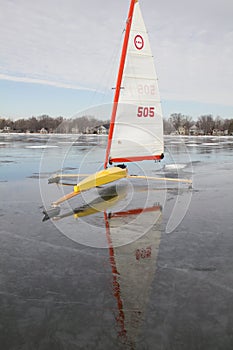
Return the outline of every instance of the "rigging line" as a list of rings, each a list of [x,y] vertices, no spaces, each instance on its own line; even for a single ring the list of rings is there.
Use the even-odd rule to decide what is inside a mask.
[[[103,91],[102,96],[99,100],[99,104],[103,104],[107,95],[108,95],[111,90],[112,89],[108,86],[112,86],[115,76],[113,78],[112,73],[113,72],[117,71],[116,70],[122,39],[125,29],[123,29],[121,34],[119,35],[111,55],[109,56],[109,60],[107,61],[105,66],[108,68],[106,70],[105,68],[102,76],[100,80],[99,78],[99,83],[93,95],[92,101],[90,102],[93,102],[96,96],[98,91]],[[109,102],[112,102],[112,98],[111,96],[111,101]]]
[[[110,64],[109,65],[110,69],[105,71],[106,75],[106,86],[112,86],[113,82],[114,80],[115,82],[115,77],[111,76],[113,71],[116,72],[117,70],[116,68],[118,64],[119,58],[119,54],[121,47],[122,40],[125,30],[126,29],[123,29],[121,34],[118,39],[117,44],[110,60]],[[110,91],[111,89],[111,88],[107,90]],[[111,102],[112,104],[112,100],[111,98]]]

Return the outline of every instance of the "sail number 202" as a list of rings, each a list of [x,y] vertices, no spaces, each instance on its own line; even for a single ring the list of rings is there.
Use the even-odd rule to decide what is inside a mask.
[[[137,110],[137,117],[154,117],[155,115],[155,107],[151,107],[139,106]]]

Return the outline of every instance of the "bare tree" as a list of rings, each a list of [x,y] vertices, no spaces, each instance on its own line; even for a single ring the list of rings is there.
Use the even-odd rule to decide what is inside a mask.
[[[194,124],[194,123],[192,119],[192,117],[188,116],[183,116],[183,125],[185,129],[185,133],[188,134],[189,134],[190,127],[191,128]]]
[[[178,130],[182,125],[183,127],[182,120],[183,122],[183,117],[181,113],[175,113],[171,114],[171,115],[169,119],[169,122],[172,124],[175,129],[175,130],[179,131]]]
[[[199,117],[197,123],[196,123],[199,129],[203,130],[204,134],[207,135],[212,135],[215,125],[215,123],[212,115],[204,115]]]
[[[192,121],[192,117],[184,115],[183,115],[180,113],[175,113],[170,115],[169,121],[176,131],[180,131],[179,130],[180,127],[184,127],[185,131],[186,134],[190,133],[189,132],[190,127],[195,123]]]
[[[215,123],[214,128],[220,131],[224,131],[224,123],[220,116],[218,116],[215,118],[214,125]]]
[[[173,126],[169,120],[163,119],[163,125],[164,133],[168,135],[172,133],[174,131],[174,127]]]

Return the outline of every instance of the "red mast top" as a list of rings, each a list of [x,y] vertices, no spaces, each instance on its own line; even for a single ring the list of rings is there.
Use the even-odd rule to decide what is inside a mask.
[[[106,151],[106,155],[105,159],[104,168],[106,169],[108,164],[111,145],[112,141],[114,126],[116,115],[118,103],[120,92],[121,85],[124,68],[126,56],[128,45],[128,43],[130,32],[134,8],[135,3],[139,1],[137,0],[131,0],[129,11],[126,23],[126,26],[124,39],[121,56],[116,87],[113,105],[109,131],[107,148]]]

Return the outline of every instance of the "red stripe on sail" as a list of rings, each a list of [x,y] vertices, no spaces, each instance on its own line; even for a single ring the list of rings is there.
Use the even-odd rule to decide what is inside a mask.
[[[123,162],[134,162],[146,160],[159,160],[163,159],[163,156],[161,155],[152,155],[150,156],[137,156],[122,158],[112,158],[110,159],[110,163]]]

